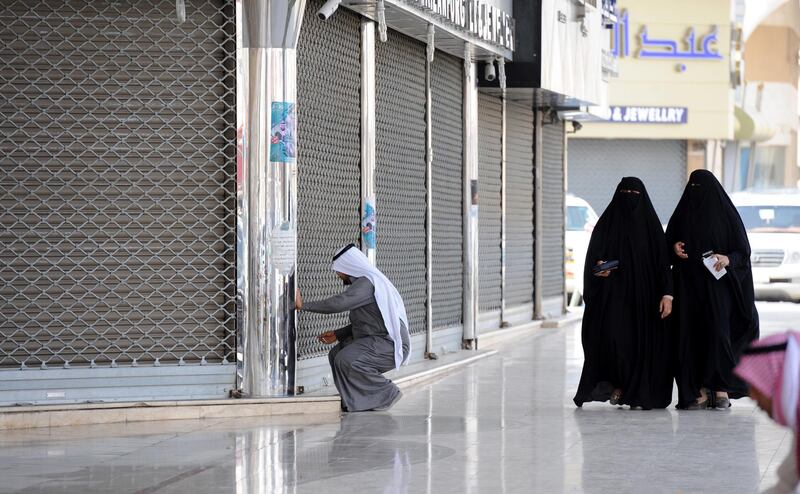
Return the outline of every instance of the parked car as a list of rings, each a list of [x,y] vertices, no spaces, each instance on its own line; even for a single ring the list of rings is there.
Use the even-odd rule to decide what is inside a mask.
[[[751,247],[751,261],[756,299],[765,300],[778,300],[800,302],[800,189],[784,189],[767,191],[734,193],[731,197],[738,210],[747,231]]]
[[[599,217],[588,202],[569,193],[566,198],[566,217],[565,246],[566,250],[565,257],[565,268],[566,290],[570,300],[570,305],[577,305],[581,299],[583,284],[583,275],[585,259],[592,231]]]

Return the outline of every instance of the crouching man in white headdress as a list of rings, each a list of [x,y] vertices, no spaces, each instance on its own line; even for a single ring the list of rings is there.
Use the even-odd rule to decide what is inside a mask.
[[[400,389],[381,374],[401,366],[407,359],[410,352],[410,341],[408,320],[402,298],[395,287],[384,274],[370,264],[366,256],[352,244],[338,251],[333,260],[333,269],[348,287],[340,294],[322,301],[303,303],[299,290],[296,297],[298,310],[327,314],[349,311],[350,325],[340,329],[326,332],[317,338],[325,344],[338,343],[328,354],[335,384],[341,396],[343,410],[351,412],[373,410],[389,410],[402,396]]]

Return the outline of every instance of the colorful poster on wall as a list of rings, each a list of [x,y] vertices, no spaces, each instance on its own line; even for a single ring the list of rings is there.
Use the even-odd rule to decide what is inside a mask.
[[[271,118],[272,126],[271,130],[270,161],[278,163],[287,163],[294,162],[296,158],[296,107],[295,103],[285,102],[273,102],[271,108]]]
[[[364,201],[364,209],[361,226],[362,228],[362,239],[364,246],[368,249],[372,249],[376,248],[376,219],[375,202],[373,198],[369,198]]]
[[[477,218],[478,216],[479,199],[478,186],[478,181],[473,179],[470,183],[471,194],[471,198],[470,213],[472,217]]]

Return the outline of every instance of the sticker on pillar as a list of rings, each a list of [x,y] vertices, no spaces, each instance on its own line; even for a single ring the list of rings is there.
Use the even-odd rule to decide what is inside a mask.
[[[478,180],[471,180],[470,184],[471,188],[471,198],[470,215],[473,217],[477,217],[478,215],[479,193],[478,192]]]
[[[361,224],[362,238],[365,248],[370,249],[376,249],[376,215],[374,199],[366,199],[364,203],[364,210]]]
[[[273,102],[271,108],[271,120],[272,124],[271,133],[270,158],[270,162],[283,163],[295,162],[296,157],[296,109],[294,103],[286,102]]]
[[[270,254],[273,267],[282,274],[291,274],[295,266],[297,252],[296,245],[296,229],[293,228],[290,223],[286,222],[273,229],[270,239]]]

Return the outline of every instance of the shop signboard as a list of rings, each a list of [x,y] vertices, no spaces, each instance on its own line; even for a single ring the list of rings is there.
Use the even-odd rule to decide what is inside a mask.
[[[515,42],[514,35],[515,26],[513,17],[498,6],[487,0],[408,0],[407,3],[434,15],[460,31],[468,35],[513,51]]]

